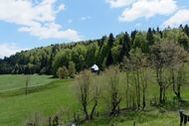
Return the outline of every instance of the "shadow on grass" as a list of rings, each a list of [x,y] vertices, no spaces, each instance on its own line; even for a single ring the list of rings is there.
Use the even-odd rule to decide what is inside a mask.
[[[189,100],[179,100],[181,101],[175,100],[168,100],[165,102],[166,103],[160,106],[156,106],[157,108],[164,109],[166,111],[177,111],[181,109],[185,109],[189,107]]]
[[[92,121],[88,121],[83,124],[86,124],[87,126],[91,125],[90,126],[102,125],[115,126],[120,123],[126,122],[126,121],[131,123],[133,126],[135,122],[140,123],[138,124],[148,122],[154,120],[158,118],[163,118],[162,114],[157,111],[149,110],[151,111],[130,111],[122,113],[118,116],[114,117],[110,117],[106,115],[100,116],[101,117],[96,117],[96,119]]]

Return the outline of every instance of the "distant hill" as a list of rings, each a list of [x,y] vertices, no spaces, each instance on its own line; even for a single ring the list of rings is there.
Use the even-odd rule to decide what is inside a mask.
[[[182,26],[182,25],[178,28],[173,28],[175,29],[168,28],[161,30],[158,28],[152,29],[154,28],[149,28],[148,31],[136,31],[138,30],[132,31],[130,35],[127,32],[118,34],[116,37],[112,33],[108,36],[104,36],[100,39],[84,41],[79,42],[75,43],[61,44],[56,44],[45,47],[36,48],[31,50],[23,51],[9,57],[5,57],[4,59],[0,59],[0,74],[32,74],[36,73],[41,74],[50,74],[56,75],[57,69],[63,66],[69,70],[69,64],[74,64],[77,73],[85,69],[90,68],[93,64],[97,64],[100,68],[102,70],[110,65],[119,64],[123,61],[124,57],[129,57],[129,53],[132,49],[139,48],[146,54],[148,54],[151,46],[153,46],[154,43],[159,42],[166,40],[175,42],[182,46],[188,51],[189,45],[189,29],[188,25]]]

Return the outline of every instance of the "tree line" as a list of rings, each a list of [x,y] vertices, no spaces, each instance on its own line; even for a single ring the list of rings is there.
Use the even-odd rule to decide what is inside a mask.
[[[174,41],[188,51],[189,43],[189,29],[188,25],[183,26],[181,24],[180,27],[172,29],[170,28],[165,28],[163,31],[158,28],[154,29],[155,28],[149,28],[147,32],[134,30],[129,35],[127,32],[118,34],[116,37],[111,32],[109,36],[104,36],[100,39],[84,41],[79,42],[75,43],[74,42],[67,44],[56,44],[45,47],[36,48],[31,50],[23,51],[9,57],[5,57],[4,59],[0,59],[0,74],[32,74],[36,73],[41,74],[49,74],[54,75],[61,78],[74,77],[74,74],[89,68],[94,64],[96,64],[100,67],[101,71],[110,66],[122,63],[125,57],[130,57],[130,51],[133,49],[140,48],[143,54],[149,54],[150,50],[150,47],[154,45],[158,41],[169,39]]]

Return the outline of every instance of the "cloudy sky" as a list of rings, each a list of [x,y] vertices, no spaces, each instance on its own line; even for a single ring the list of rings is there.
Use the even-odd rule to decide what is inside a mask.
[[[49,45],[55,43],[59,43],[75,41],[98,38],[111,32],[115,34],[125,31],[129,32],[135,29],[143,30],[147,30],[148,27],[156,27],[158,26],[162,28],[169,26],[174,27],[180,24],[184,24],[189,23],[189,0],[0,0],[0,58],[5,56],[9,56],[14,53],[24,49],[30,49],[36,47]]]

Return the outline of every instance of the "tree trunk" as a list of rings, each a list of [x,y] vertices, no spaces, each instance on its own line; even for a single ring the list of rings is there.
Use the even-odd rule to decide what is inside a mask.
[[[83,111],[85,115],[85,119],[88,120],[89,120],[89,115],[87,109],[87,105],[85,104],[83,104]]]
[[[159,100],[160,104],[163,104],[164,103],[163,96],[163,86],[160,86],[159,94],[160,92]]]
[[[114,115],[119,114],[120,110],[119,105],[121,101],[121,98],[118,99],[112,103],[112,109],[110,115],[111,116],[116,116]]]
[[[178,85],[177,89],[178,93],[177,91],[177,96],[178,100],[181,100],[181,96],[180,89],[180,85]]]
[[[145,87],[143,90],[143,111],[146,106],[146,97],[145,92],[146,94]]]
[[[142,82],[143,80],[142,85],[143,90],[142,88],[143,94],[143,105],[142,109],[144,110],[146,106],[146,92],[148,81],[146,77],[146,75],[144,71],[143,71],[142,75],[143,79]]]
[[[178,75],[177,80],[175,80],[176,78],[172,69],[172,79],[173,87],[173,91],[175,94],[178,100],[182,99],[181,98],[181,92],[180,94],[181,84],[179,83],[182,83],[182,75],[181,74],[183,73],[178,72]]]
[[[126,98],[127,104],[127,109],[129,106],[129,101],[130,103],[129,96],[129,73],[128,72],[126,73],[127,83],[126,96],[127,100]]]
[[[175,78],[176,80],[175,75],[173,69],[171,71],[172,81],[173,87],[173,91],[175,94],[178,99],[178,88],[179,86],[177,84]],[[178,80],[177,81],[178,83]]]
[[[166,87],[164,85],[163,90],[163,103],[165,103],[166,99]]]
[[[96,99],[95,102],[95,103],[92,109],[90,116],[90,120],[93,120],[93,116],[96,109],[98,103]]]
[[[138,103],[138,109],[140,109],[140,105],[141,101],[140,99],[141,95],[140,97],[141,92],[140,94],[141,91],[140,86],[140,79],[139,70],[137,70],[137,87],[138,91],[137,92],[138,96],[137,94],[138,100],[137,99]]]

